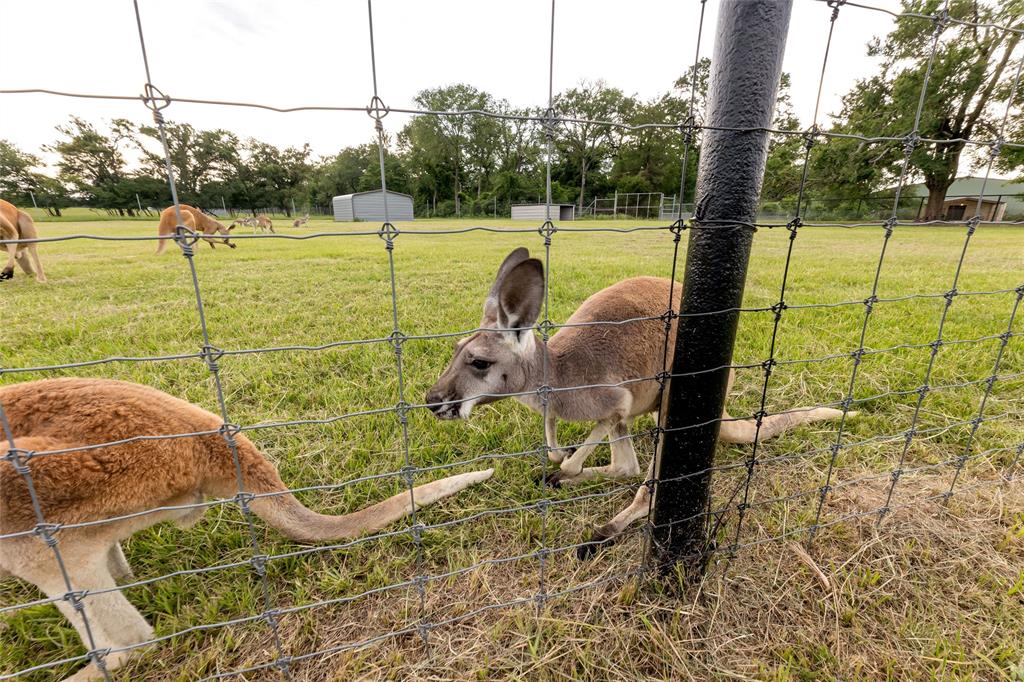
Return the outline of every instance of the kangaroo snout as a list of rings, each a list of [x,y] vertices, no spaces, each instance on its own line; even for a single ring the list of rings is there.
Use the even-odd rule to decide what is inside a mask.
[[[427,394],[425,399],[427,405],[431,411],[437,418],[445,420],[452,420],[460,418],[461,414],[463,401],[453,395],[449,394],[435,386]]]

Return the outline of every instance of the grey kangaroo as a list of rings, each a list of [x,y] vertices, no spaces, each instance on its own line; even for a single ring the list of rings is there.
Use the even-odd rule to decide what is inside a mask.
[[[639,476],[641,471],[630,435],[630,424],[636,416],[657,412],[659,388],[656,375],[662,371],[665,336],[663,316],[672,288],[674,309],[679,310],[683,287],[666,278],[638,277],[623,280],[590,296],[550,339],[546,350],[533,330],[544,300],[543,264],[520,247],[506,257],[485,300],[480,330],[456,343],[454,357],[425,398],[436,417],[443,419],[468,418],[476,405],[491,403],[509,394],[536,411],[542,411],[542,402],[535,389],[543,385],[544,356],[547,352],[548,385],[554,389],[549,396],[544,432],[550,460],[559,464],[559,471],[547,479],[554,485],[575,483],[601,475],[615,478]],[[800,424],[841,417],[842,411],[829,408],[796,409],[764,418],[758,440],[768,439]],[[609,522],[595,531],[594,540],[610,540],[649,510],[649,487],[640,486],[632,503]],[[597,422],[584,444],[576,448],[560,448],[556,437],[558,420]],[[727,443],[753,443],[758,430],[754,420],[734,420],[724,412],[719,438]],[[586,460],[605,437],[610,439],[611,461],[607,466],[585,467]],[[671,349],[676,332],[674,324],[668,341]],[[730,371],[730,389],[734,377]]]

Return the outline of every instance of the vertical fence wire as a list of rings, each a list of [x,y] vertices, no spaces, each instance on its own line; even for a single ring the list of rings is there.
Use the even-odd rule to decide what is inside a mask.
[[[405,398],[405,383],[403,357],[403,345],[406,338],[399,325],[397,285],[394,252],[395,240],[401,231],[390,222],[385,163],[385,153],[386,140],[382,120],[389,112],[379,96],[377,79],[372,0],[367,0],[373,91],[373,97],[367,111],[374,120],[384,209],[384,222],[378,235],[384,240],[388,259],[392,324],[391,341],[394,353],[397,379],[398,401],[395,407],[395,413],[400,425],[402,442],[403,476],[409,491],[411,511],[409,531],[416,547],[416,576],[414,580],[419,604],[417,631],[425,645],[429,644],[430,625],[427,621],[425,559],[422,537],[424,529],[417,516],[415,493],[415,469],[411,459],[408,420],[410,405]]]
[[[691,147],[696,145],[695,99],[706,5],[707,0],[700,0],[700,11],[696,41],[695,41],[687,115],[682,129],[683,149],[681,160],[680,184],[677,220],[672,224],[673,244],[668,301],[664,321],[664,333],[661,371],[658,377],[658,387],[656,425],[653,431],[653,449],[652,462],[642,484],[648,488],[648,508],[644,519],[642,551],[640,560],[641,568],[646,568],[653,535],[653,503],[657,481],[658,461],[663,430],[666,426],[663,412],[665,392],[670,378],[670,362],[671,332],[677,318],[674,301],[675,295],[679,250],[682,234],[687,226],[683,216],[683,207],[688,176],[688,166]]]
[[[548,92],[545,127],[545,221],[538,231],[543,238],[544,254],[543,283],[543,320],[539,326],[542,344],[542,385],[539,389],[542,418],[543,446],[537,450],[538,463],[540,467],[541,495],[537,502],[537,509],[540,516],[540,548],[538,552],[538,590],[535,598],[538,614],[548,598],[547,581],[548,535],[550,498],[548,494],[545,474],[548,457],[552,444],[547,439],[549,419],[557,445],[557,423],[551,412],[550,402],[551,398],[549,340],[553,327],[550,317],[550,281],[552,237],[557,230],[551,216],[552,198],[551,164],[553,143],[555,132],[555,118],[553,85],[556,0],[551,0],[548,71]]]
[[[14,433],[2,404],[0,404],[0,427],[7,442],[8,450],[3,459],[10,463],[15,472],[21,476],[25,483],[36,522],[32,532],[42,542],[51,548],[66,592],[60,598],[70,604],[70,608],[81,617],[85,636],[83,643],[88,649],[86,658],[96,665],[106,682],[110,682],[111,678],[104,661],[108,649],[97,648],[97,638],[83,604],[86,591],[76,590],[71,580],[54,532],[59,529],[51,524],[47,524],[37,493],[28,463],[33,453],[18,448],[14,439]],[[4,369],[0,368],[0,377]]]
[[[832,478],[838,456],[843,447],[843,436],[852,403],[860,366],[866,349],[864,344],[874,305],[878,302],[878,291],[881,274],[889,243],[898,222],[899,203],[910,169],[910,159],[917,146],[921,144],[920,125],[929,84],[941,36],[948,24],[950,0],[944,0],[943,10],[935,16],[932,44],[916,108],[912,130],[903,141],[904,156],[889,219],[883,224],[884,236],[874,275],[871,293],[864,302],[865,310],[857,348],[852,354],[852,368],[846,396],[841,404],[842,413],[837,431],[836,441],[831,448],[831,454],[824,482],[819,489],[819,498],[814,520],[808,531],[809,540],[813,541],[819,527],[822,513],[831,489]]]
[[[261,553],[257,531],[250,506],[253,495],[247,492],[235,435],[239,434],[240,428],[229,421],[228,414],[218,362],[223,355],[222,351],[211,344],[198,275],[194,259],[194,245],[198,243],[197,231],[191,230],[184,225],[178,196],[162,110],[170,101],[164,97],[160,104],[159,90],[153,85],[138,0],[132,0],[138,30],[140,47],[146,75],[145,100],[152,113],[158,128],[163,149],[168,183],[174,204],[176,223],[175,240],[188,264],[203,344],[202,355],[212,379],[222,423],[219,432],[231,454],[237,485],[236,500],[244,517],[251,548],[250,564],[260,583],[263,607],[260,617],[267,625],[271,633],[277,657],[273,663],[287,681],[291,679],[290,660],[285,653],[279,630],[278,613],[273,605],[266,569],[267,555]]]
[[[922,405],[929,389],[929,382],[934,362],[944,342],[943,332],[948,313],[958,292],[957,287],[970,243],[981,221],[982,198],[989,180],[993,166],[999,154],[1012,103],[1016,97],[1020,82],[1021,68],[1024,64],[1024,57],[1019,62],[1003,116],[995,140],[990,148],[984,177],[980,188],[974,216],[966,221],[966,232],[950,289],[946,292],[945,303],[941,315],[935,340],[932,345],[929,361],[918,395],[911,425],[905,439],[899,462],[891,474],[892,479],[886,496],[886,500],[879,513],[879,523],[887,512],[900,476],[908,449],[915,434],[916,422]],[[943,498],[944,504],[948,503],[961,471],[965,464],[977,432],[982,422],[987,402],[998,377],[998,373],[1010,336],[1021,299],[1019,291],[1010,315],[1006,333],[1002,335],[991,374],[986,381],[986,385],[962,453],[956,460],[954,474],[948,490]],[[1013,44],[1006,49],[1012,50]]]
[[[410,410],[428,406],[411,404],[406,401],[406,379],[403,366],[403,344],[410,338],[436,338],[447,334],[406,337],[399,323],[394,244],[401,231],[391,223],[387,185],[386,156],[387,139],[382,120],[391,110],[381,100],[378,90],[372,0],[367,0],[373,89],[373,96],[365,111],[374,121],[384,205],[384,222],[376,234],[385,242],[390,283],[391,335],[378,341],[391,344],[395,358],[398,400],[394,406],[368,413],[395,413],[401,428],[402,470],[389,473],[403,478],[408,488],[412,510],[410,527],[386,535],[410,533],[416,545],[416,574],[414,579],[367,591],[364,595],[395,588],[415,588],[419,598],[419,614],[414,626],[402,628],[396,627],[390,632],[361,641],[350,642],[316,652],[286,655],[278,626],[280,616],[325,604],[345,603],[363,595],[348,596],[338,600],[322,600],[285,609],[274,609],[266,567],[268,560],[330,550],[332,546],[269,556],[261,553],[250,504],[255,496],[246,490],[235,436],[244,428],[230,423],[218,362],[227,353],[211,344],[193,249],[204,238],[201,233],[186,227],[177,190],[163,112],[172,101],[153,85],[137,0],[133,0],[141,50],[146,76],[145,93],[140,99],[151,111],[158,130],[176,221],[176,230],[172,238],[188,261],[203,345],[200,353],[179,356],[201,358],[207,367],[214,386],[222,424],[214,434],[222,437],[232,456],[239,492],[228,503],[238,504],[244,516],[251,546],[251,558],[232,565],[250,566],[260,579],[263,611],[250,617],[219,621],[216,626],[226,626],[238,623],[262,621],[268,626],[274,641],[276,659],[249,668],[218,673],[209,679],[240,675],[261,670],[277,670],[287,679],[291,679],[293,665],[323,654],[350,650],[395,636],[419,634],[424,644],[429,646],[428,635],[435,627],[457,622],[490,609],[534,602],[538,612],[549,599],[608,582],[604,579],[564,589],[551,579],[547,562],[554,553],[583,546],[553,547],[548,538],[550,508],[556,503],[609,497],[637,487],[625,485],[597,493],[587,493],[566,499],[553,500],[543,485],[541,498],[536,503],[496,511],[493,513],[537,513],[540,521],[540,541],[538,550],[507,559],[483,561],[442,575],[427,574],[422,534],[428,529],[453,527],[455,522],[426,526],[417,517],[414,483],[415,474],[440,467],[417,468],[413,464],[409,434],[408,415]],[[986,293],[1015,293],[1006,332],[975,340],[998,339],[999,343],[991,375],[982,380],[942,386],[928,386],[939,347],[955,342],[944,337],[944,327],[953,299],[973,293],[957,291],[957,287],[971,238],[981,221],[981,203],[993,164],[1001,148],[1015,146],[1003,140],[1008,116],[1020,81],[1022,61],[1018,63],[1015,81],[997,138],[990,142],[990,155],[974,216],[966,221],[967,230],[950,289],[943,294],[925,296],[945,299],[935,340],[930,343],[906,346],[932,349],[921,387],[914,391],[903,392],[891,391],[883,395],[917,395],[911,426],[907,432],[896,435],[905,439],[896,469],[881,475],[891,477],[885,505],[866,513],[878,513],[880,522],[884,514],[899,506],[892,504],[897,483],[903,471],[904,461],[914,437],[930,431],[916,428],[926,394],[944,388],[983,384],[984,389],[974,418],[960,423],[971,427],[959,457],[940,464],[952,464],[955,470],[947,491],[941,497],[945,502],[952,496],[971,451],[981,424],[999,417],[985,416],[994,385],[1005,376],[999,375],[1010,339],[1020,334],[1013,331],[1024,299],[1024,282],[1014,289]],[[713,470],[746,469],[746,477],[727,505],[713,511],[710,503],[705,518],[709,520],[717,516],[719,525],[742,488],[743,498],[737,509],[737,522],[731,550],[756,545],[764,540],[741,544],[743,524],[753,506],[750,502],[755,491],[754,476],[757,469],[765,460],[757,455],[763,422],[769,415],[766,409],[768,392],[773,370],[779,363],[776,358],[776,344],[783,312],[789,308],[785,301],[795,240],[799,231],[808,226],[802,222],[807,209],[806,191],[811,150],[818,137],[828,137],[829,133],[817,129],[822,91],[835,23],[843,0],[828,0],[832,15],[822,63],[814,115],[810,129],[802,133],[805,141],[804,162],[793,219],[785,225],[790,235],[777,301],[769,308],[751,310],[775,313],[767,361],[748,367],[763,370],[759,409],[752,417],[756,427],[754,443],[750,454],[741,465],[712,466]],[[884,236],[875,270],[871,294],[863,303],[865,311],[860,330],[859,348],[855,351],[833,357],[852,357],[853,364],[845,399],[840,402],[842,413],[835,442],[827,451],[831,453],[824,485],[800,493],[819,494],[814,524],[798,531],[808,530],[812,539],[820,528],[862,514],[848,515],[822,525],[822,513],[827,500],[839,454],[844,449],[858,444],[843,441],[845,423],[854,400],[855,387],[862,358],[869,353],[885,352],[866,350],[865,340],[874,305],[885,300],[878,297],[880,276],[890,240],[898,224],[897,215],[901,195],[910,173],[910,157],[920,144],[938,142],[920,138],[920,123],[941,35],[949,23],[956,23],[949,16],[949,2],[931,19],[936,25],[915,115],[913,130],[906,137],[890,139],[903,142],[904,156],[891,215],[883,224]],[[538,558],[538,581],[536,593],[485,607],[462,615],[435,622],[428,621],[426,600],[427,586],[430,581],[458,575],[484,565],[508,561],[528,560],[533,557]],[[34,453],[17,448],[15,427],[8,421],[8,414],[0,404],[0,426],[7,441],[7,454],[3,457],[25,481],[36,522],[31,530],[9,535],[35,535],[52,549],[67,591],[63,596],[51,595],[38,603],[58,603],[65,600],[81,616],[85,632],[84,643],[89,650],[85,656],[34,667],[11,675],[0,675],[1,680],[66,662],[84,659],[92,661],[109,682],[110,677],[103,659],[113,650],[103,648],[103,643],[93,636],[85,608],[92,593],[127,589],[123,586],[104,590],[75,590],[57,543],[57,533],[66,526],[74,527],[98,522],[91,521],[84,524],[51,524],[46,522],[28,464],[33,457],[59,453]],[[554,392],[584,390],[598,386],[553,386],[548,348],[549,337],[558,326],[552,323],[549,309],[552,237],[558,231],[552,211],[552,162],[558,124],[563,120],[557,114],[553,86],[555,13],[555,0],[552,0],[548,70],[548,106],[542,115],[530,119],[541,125],[544,132],[546,206],[544,224],[537,230],[530,228],[524,232],[539,232],[544,242],[543,318],[537,326],[543,344],[542,385],[528,392],[539,399],[545,427],[553,416],[551,401]],[[671,226],[654,228],[668,230],[673,234],[672,273],[667,311],[659,318],[664,321],[665,335],[662,357],[662,370],[657,376],[632,378],[622,384],[655,380],[659,381],[658,422],[653,431],[656,466],[659,441],[663,438],[664,428],[661,406],[664,389],[671,376],[668,371],[669,342],[672,326],[679,318],[673,302],[681,232],[687,228],[681,213],[686,189],[689,154],[695,149],[695,133],[703,128],[694,119],[697,73],[706,0],[700,0],[701,9],[687,117],[683,125],[664,126],[683,132],[683,143],[678,218]],[[1012,447],[994,448],[986,452],[1015,452],[1000,479],[1010,481],[1024,452],[1023,442]],[[537,455],[542,474],[547,467],[547,455],[558,442],[549,442],[546,432],[543,447],[518,453],[505,453],[502,457]],[[650,542],[653,523],[649,509],[643,529],[645,544]],[[650,474],[643,483],[652,493],[658,481]],[[112,358],[102,362],[153,360],[160,358]],[[163,641],[194,630],[190,628],[180,632],[158,637],[155,641]],[[639,570],[624,572],[616,577],[639,574],[647,568],[642,559]],[[767,500],[757,500],[757,505],[783,501],[791,497],[780,497]],[[410,112],[426,115],[450,115],[454,112]],[[88,365],[93,363],[72,363],[43,369]],[[458,112],[454,115],[491,115],[486,112]],[[830,307],[834,304],[817,304],[797,307],[806,308]],[[0,378],[11,371],[30,371],[26,369],[6,370],[0,366]],[[148,641],[122,648],[128,650],[153,642]],[[798,135],[796,131],[769,131],[786,135]],[[158,579],[150,579],[133,585],[150,584]],[[202,571],[213,571],[224,567],[204,567]],[[87,448],[111,446],[110,443],[87,446]],[[171,438],[202,435],[198,434],[179,434]],[[248,349],[240,352],[255,353],[261,349]],[[340,487],[344,484],[331,484],[322,488]],[[771,459],[782,461],[793,455]],[[591,228],[562,228],[585,231]],[[906,15],[916,20],[921,18],[916,15]],[[375,477],[368,476],[356,480],[367,480]],[[705,229],[714,229],[715,225],[706,225]],[[957,492],[965,491],[965,486],[961,485]],[[891,138],[877,138],[876,143]],[[806,360],[813,362],[823,360],[818,358]],[[314,423],[300,420],[293,423]],[[878,439],[894,438],[881,435]],[[438,231],[443,234],[457,231]],[[1010,374],[1015,379],[1021,374]]]
[[[750,454],[745,463],[746,476],[742,486],[743,492],[742,499],[737,508],[737,520],[732,542],[728,549],[731,556],[738,551],[742,528],[750,502],[751,486],[758,461],[758,452],[763,424],[768,415],[766,408],[772,374],[777,364],[776,350],[781,320],[787,307],[786,295],[795,242],[802,223],[802,210],[804,206],[810,162],[810,155],[813,148],[818,127],[818,118],[833,34],[840,7],[840,2],[830,2],[831,14],[828,34],[823,56],[811,125],[805,136],[803,165],[793,219],[786,225],[789,236],[780,284],[778,299],[772,306],[773,319],[768,358],[762,362],[763,376],[758,410],[755,414],[755,432]],[[732,506],[731,498],[727,506]]]

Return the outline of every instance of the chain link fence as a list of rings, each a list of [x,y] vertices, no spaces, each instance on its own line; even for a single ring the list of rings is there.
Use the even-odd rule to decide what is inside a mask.
[[[164,145],[169,186],[177,213],[178,232],[169,238],[180,248],[191,281],[198,326],[199,348],[161,356],[119,356],[26,367],[1,367],[0,376],[13,380],[23,373],[82,369],[106,364],[202,361],[212,381],[222,425],[217,429],[186,433],[138,434],[115,441],[47,451],[18,448],[19,424],[10,422],[0,404],[0,422],[7,445],[3,460],[34,491],[33,464],[44,458],[77,455],[134,442],[215,436],[224,439],[240,472],[236,436],[268,429],[320,426],[373,415],[392,415],[401,433],[401,466],[394,471],[294,488],[292,492],[339,490],[385,477],[402,481],[414,499],[413,479],[484,462],[527,459],[543,474],[551,449],[547,444],[516,452],[490,452],[431,467],[417,464],[410,443],[410,413],[438,406],[412,400],[406,387],[406,347],[412,341],[461,338],[482,328],[414,335],[404,332],[403,308],[414,304],[399,295],[401,240],[461,234],[517,234],[540,245],[544,266],[544,299],[539,323],[528,328],[546,348],[554,332],[574,325],[551,320],[551,258],[561,235],[576,233],[663,233],[671,264],[671,281],[684,271],[679,260],[683,232],[690,234],[692,259],[696,240],[750,239],[756,230],[785,230],[789,237],[777,295],[772,305],[699,309],[685,298],[680,308],[672,290],[662,315],[580,324],[620,326],[653,321],[664,325],[662,369],[657,375],[630,377],[612,386],[657,383],[660,418],[653,427],[620,437],[654,446],[653,474],[636,483],[607,483],[579,494],[554,496],[542,485],[536,498],[435,523],[424,523],[414,510],[407,525],[340,543],[269,554],[262,546],[250,506],[261,496],[246,490],[240,473],[235,497],[175,507],[202,510],[233,504],[242,511],[250,551],[247,559],[179,571],[106,589],[77,584],[60,553],[62,532],[121,522],[168,509],[150,509],[115,518],[55,523],[33,494],[34,525],[0,536],[0,541],[33,536],[50,548],[63,576],[65,594],[0,606],[1,614],[63,601],[84,619],[86,653],[1,673],[0,680],[44,673],[69,664],[93,663],[105,680],[114,679],[107,660],[192,633],[244,624],[265,626],[270,644],[266,660],[242,668],[221,670],[202,679],[212,680],[273,671],[290,680],[301,665],[398,637],[419,637],[428,645],[432,633],[500,608],[544,606],[554,599],[632,577],[657,574],[666,556],[706,561],[718,549],[726,558],[754,545],[796,536],[812,540],[824,528],[872,515],[880,522],[900,507],[922,504],[920,495],[900,504],[894,496],[902,481],[918,474],[946,472],[946,486],[930,498],[942,502],[974,488],[1003,485],[1019,477],[1024,436],[979,451],[976,436],[982,425],[1019,419],[1017,412],[990,413],[989,402],[997,386],[1018,383],[1024,372],[1003,369],[1024,295],[1024,281],[1007,281],[1002,288],[961,291],[960,280],[973,235],[995,223],[974,215],[964,219],[915,223],[913,229],[942,225],[962,227],[963,242],[946,290],[885,297],[880,286],[892,237],[904,228],[902,191],[911,175],[910,156],[921,145],[946,145],[959,140],[923,139],[918,128],[928,91],[931,62],[920,91],[914,127],[903,136],[871,137],[822,130],[819,107],[840,11],[888,11],[862,4],[831,0],[817,103],[810,128],[801,132],[725,124],[713,118],[699,124],[694,109],[696,83],[691,86],[689,115],[683,121],[632,126],[606,121],[591,122],[632,131],[661,127],[684,139],[679,202],[695,202],[694,218],[655,226],[562,226],[551,215],[551,170],[554,141],[565,119],[554,108],[556,8],[552,0],[546,112],[524,117],[488,111],[434,111],[388,107],[386,82],[378,86],[372,0],[367,0],[373,86],[367,106],[278,106],[259,103],[204,100],[165,95],[148,63],[142,16],[134,2],[145,80],[143,96],[72,93],[40,89],[0,91],[5,97],[26,92],[142,103],[150,109]],[[386,216],[380,227],[306,234],[241,234],[232,239],[341,239],[377,235],[386,254],[391,333],[381,337],[330,341],[320,345],[227,349],[218,347],[209,330],[193,249],[202,237],[184,226],[164,130],[164,111],[176,102],[264,109],[275,112],[324,111],[369,115],[376,133],[382,188],[386,190],[386,124],[389,113],[444,117],[479,116],[532,120],[543,126],[548,218],[540,225],[521,228],[454,225],[449,228],[399,228]],[[219,366],[234,357],[349,347],[370,344],[390,347],[397,381],[397,402],[327,417],[243,425],[235,422]],[[89,607],[99,595],[138,588],[183,575],[200,575],[248,567],[259,584],[261,611],[232,619],[205,619],[188,628],[125,645],[111,645],[97,628]],[[731,147],[764,143],[771,134],[804,139],[803,172],[798,198],[784,222],[708,215],[710,185],[699,177],[697,197],[686,197],[688,161],[708,134],[719,134]],[[810,150],[836,136],[904,146],[902,170],[885,220],[841,223],[805,221]],[[268,566],[285,565],[289,559],[384,542],[391,538],[407,538],[413,548],[405,579],[344,596],[283,606],[267,578]],[[769,418],[790,413],[769,411],[769,400],[780,368],[831,362],[849,362],[843,399],[813,406],[842,410],[833,443],[821,452],[801,450],[766,457],[760,446],[761,429]],[[869,291],[852,291],[846,300],[804,304],[787,304],[787,289],[798,237],[810,229],[836,227],[878,231],[878,254]],[[552,562],[566,555],[589,555],[610,539],[598,536],[579,542],[554,542],[552,511],[644,491],[651,493],[645,521],[621,534],[647,547],[638,560],[595,579],[551,580]],[[413,594],[414,607],[395,617],[394,628],[315,650],[290,650],[278,633],[282,619],[320,607],[350,605],[389,592]],[[517,518],[537,525],[534,549],[432,573],[425,559],[429,537],[489,517]],[[536,564],[534,586],[509,599],[435,618],[427,604],[427,591],[480,568]],[[798,310],[862,309],[857,346],[816,357],[780,358],[777,348],[788,316]],[[678,324],[680,340],[717,324],[728,337],[740,316],[768,315],[772,320],[767,356],[756,362],[734,363],[731,338],[724,346],[725,363],[703,365],[670,346],[672,331]],[[843,454],[871,443],[903,442],[892,468],[868,477],[886,484],[883,504],[851,513],[829,513],[829,503],[841,488],[864,482],[864,477],[836,482]],[[944,301],[930,342],[871,347],[872,317],[886,305],[913,300]],[[915,389],[863,394],[860,383],[866,360],[916,348],[930,353]],[[984,296],[1007,301],[1003,331],[974,338],[949,338],[945,330],[954,303]],[[847,420],[853,409],[884,397],[904,397],[912,409],[909,429],[853,440]],[[995,345],[989,374],[972,380],[944,384],[933,381],[934,363],[944,347]],[[823,476],[795,492],[752,497],[760,472],[816,455],[824,454],[829,464]],[[968,387],[982,389],[976,410],[940,427],[923,427],[921,418],[928,395]],[[741,417],[721,417],[726,376],[732,369],[761,372],[758,409]],[[747,529],[753,510],[798,499],[812,500],[813,514],[781,532],[755,535]],[[756,436],[743,462],[714,462],[713,445],[724,420],[753,422]],[[561,385],[552,381],[548,352],[543,352],[542,384],[522,393],[481,394],[473,398],[535,397],[547,423],[552,395],[609,386],[605,384]],[[907,455],[914,443],[957,426],[967,430],[951,454],[926,465],[908,466]],[[933,23],[932,59],[946,27],[970,22],[949,15],[948,5],[935,15],[901,13],[896,20]],[[1009,103],[995,138],[960,142],[989,150],[986,183],[1000,150],[1024,146],[1003,138],[1010,111]],[[713,387],[703,419],[676,404],[683,388]],[[995,474],[964,481],[963,471],[969,462],[1006,462]],[[162,237],[77,234],[31,240],[156,240]],[[789,2],[763,0],[784,24],[788,26]],[[700,291],[700,273],[687,268],[687,286]],[[703,457],[685,448],[691,434],[698,434]],[[659,492],[684,488],[689,501]],[[1013,88],[1018,90],[1022,60],[1018,62]],[[702,38],[693,46],[695,69]],[[728,485],[711,489],[712,476]],[[699,6],[702,35],[705,0]],[[722,14],[737,10],[727,1]],[[742,296],[743,263],[737,295]],[[759,187],[746,189],[756,199]]]

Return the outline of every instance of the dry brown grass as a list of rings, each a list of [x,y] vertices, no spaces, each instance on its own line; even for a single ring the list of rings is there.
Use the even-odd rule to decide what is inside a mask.
[[[801,533],[786,541],[757,542],[757,537],[732,559],[719,555],[705,579],[695,587],[649,575],[620,578],[622,567],[637,567],[639,537],[607,551],[594,563],[578,563],[574,557],[551,557],[548,585],[551,593],[586,583],[605,583],[549,600],[539,613],[533,603],[494,609],[430,631],[428,648],[416,633],[389,638],[364,649],[315,658],[293,668],[297,681],[499,679],[548,680],[733,679],[1024,679],[1024,487],[991,481],[956,496],[944,510],[940,496],[949,480],[935,475],[906,481],[907,500],[878,529],[874,512],[884,503],[887,481],[871,481],[838,489],[831,510],[851,519],[823,529],[812,544]],[[292,651],[320,651],[392,630],[397,622],[414,623],[420,608],[415,590],[371,596],[353,605],[323,608],[282,622],[285,649]],[[537,586],[537,562],[529,560],[482,568],[427,590],[426,615],[434,622],[533,594]],[[226,643],[232,665],[265,661],[276,655],[265,627]],[[276,673],[260,671],[250,679],[276,679]],[[221,667],[208,658],[204,666]]]

